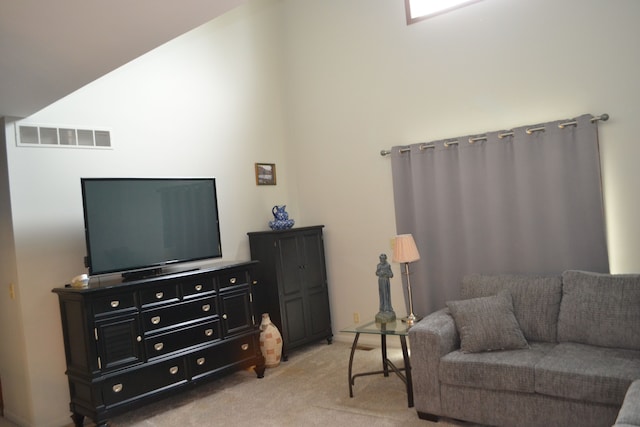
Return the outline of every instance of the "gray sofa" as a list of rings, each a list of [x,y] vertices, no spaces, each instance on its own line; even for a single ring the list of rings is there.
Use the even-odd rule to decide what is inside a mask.
[[[638,420],[640,385],[635,393],[629,388],[633,381],[640,378],[640,275],[611,275],[567,270],[561,276],[473,275],[463,278],[461,300],[447,303],[448,307],[427,316],[410,329],[411,358],[415,404],[420,418],[433,420],[443,417],[496,426],[591,426],[632,425],[633,419]],[[630,414],[627,418],[617,418],[628,390],[629,394],[625,402]]]

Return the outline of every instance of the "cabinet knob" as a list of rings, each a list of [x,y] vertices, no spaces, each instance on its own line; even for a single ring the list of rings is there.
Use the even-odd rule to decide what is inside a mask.
[[[163,344],[161,341],[160,343],[156,343],[154,346],[154,349],[157,351],[161,351],[163,348]]]
[[[158,325],[160,322],[160,316],[156,316],[152,318],[151,319],[151,323],[154,325]]]
[[[229,281],[231,284],[235,284],[237,281],[237,280],[234,276],[232,279],[231,277]]]
[[[199,284],[195,285],[195,290],[197,291],[201,291],[203,289],[203,285]]]
[[[222,318],[226,320],[228,318],[227,314],[223,314]]]
[[[252,285],[257,285],[258,283],[258,281],[257,280],[253,280],[252,283]]]
[[[248,350],[249,346],[249,344],[245,343],[241,345],[241,349],[244,351]]]
[[[112,308],[117,308],[119,306],[120,302],[117,300],[112,300],[110,304]]]
[[[136,338],[137,342],[141,342],[142,341],[142,337],[141,336],[137,336]]]
[[[203,312],[207,312],[210,311],[211,307],[210,304],[206,304],[202,306],[202,310]]]
[[[120,384],[114,384],[112,388],[113,392],[118,393],[122,391],[123,389],[123,384],[119,383]]]
[[[201,357],[196,360],[197,365],[201,366],[204,365],[205,361],[206,361],[204,357]]]
[[[207,329],[205,330],[205,334],[208,338],[209,337],[213,335],[213,329]]]
[[[156,299],[162,299],[164,295],[164,293],[162,292],[157,292],[155,295]]]
[[[179,370],[178,366],[174,366],[169,369],[170,374],[175,375]]]

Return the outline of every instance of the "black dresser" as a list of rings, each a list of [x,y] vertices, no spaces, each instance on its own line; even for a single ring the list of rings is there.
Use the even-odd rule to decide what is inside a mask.
[[[93,419],[98,426],[106,426],[109,418],[233,370],[255,366],[259,378],[264,375],[264,363],[259,346],[259,328],[253,308],[254,274],[256,263],[252,261],[218,266],[125,282],[98,283],[93,277],[88,288],[63,287],[53,289],[59,298],[70,394],[70,409],[76,426],[82,426],[85,416]]]

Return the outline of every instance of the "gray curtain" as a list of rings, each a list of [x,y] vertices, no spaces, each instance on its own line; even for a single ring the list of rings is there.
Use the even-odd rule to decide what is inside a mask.
[[[561,126],[566,120],[487,133],[485,138],[473,141],[472,136],[392,148],[391,156],[397,233],[413,233],[422,258],[410,266],[415,315],[423,316],[445,306],[446,301],[458,298],[462,276],[469,273],[519,273],[556,274],[568,269],[579,269],[599,272],[609,272],[601,182],[597,126],[589,114],[575,119],[576,125]]]

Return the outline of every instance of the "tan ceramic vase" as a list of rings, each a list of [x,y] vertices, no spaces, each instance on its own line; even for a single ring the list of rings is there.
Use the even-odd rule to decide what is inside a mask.
[[[283,343],[281,334],[277,327],[272,323],[268,313],[262,313],[262,320],[260,326],[260,347],[262,354],[265,359],[265,368],[271,368],[276,367],[280,364],[282,353],[282,349]]]

